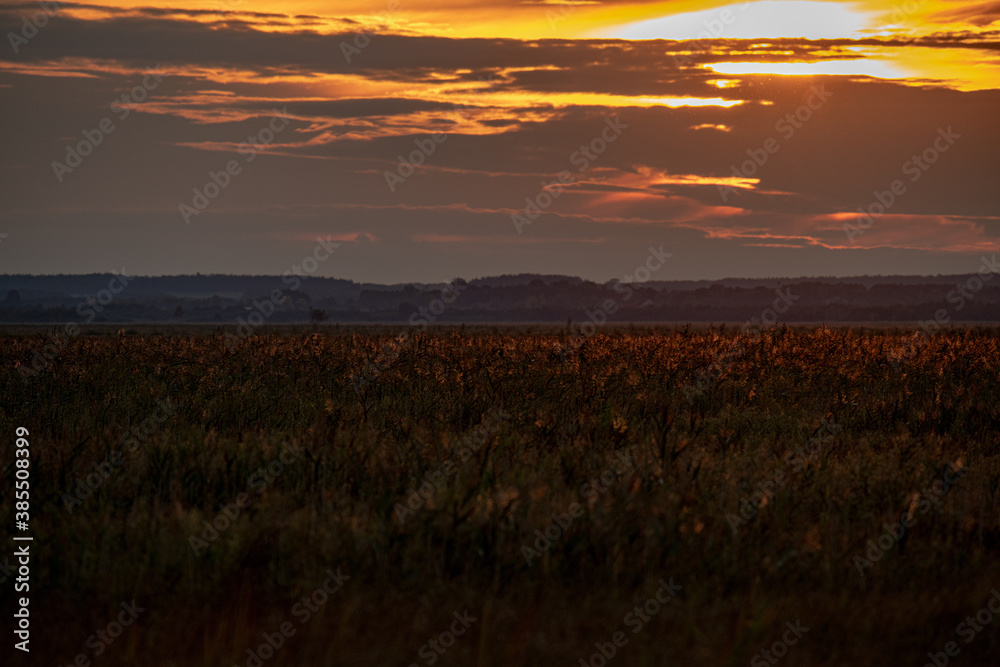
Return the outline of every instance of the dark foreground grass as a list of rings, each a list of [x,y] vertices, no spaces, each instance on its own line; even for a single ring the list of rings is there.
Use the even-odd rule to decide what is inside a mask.
[[[384,332],[256,336],[229,347],[221,335],[79,337],[68,341],[39,373],[24,379],[18,370],[44,342],[37,337],[0,337],[0,426],[5,490],[0,539],[11,545],[15,427],[29,428],[32,454],[32,652],[20,664],[71,664],[79,654],[94,665],[258,665],[249,654],[270,638],[281,645],[265,665],[532,665],[599,665],[620,632],[610,665],[755,665],[779,663],[785,665],[923,665],[953,641],[960,652],[948,664],[992,665],[1000,654],[1000,619],[963,631],[999,587],[1000,338],[995,330],[955,330],[915,344],[901,331],[778,330],[752,339],[711,330],[599,334],[578,346],[562,333],[519,334],[516,330],[419,334],[400,343]],[[145,610],[109,644],[95,638],[133,600]],[[682,587],[668,603],[651,603],[662,580]],[[329,572],[349,576],[337,592],[319,594]],[[912,526],[897,540],[883,535],[903,515]],[[784,650],[788,622],[809,629]],[[2,588],[4,615],[15,607],[9,578]],[[295,633],[277,641],[283,623]]]

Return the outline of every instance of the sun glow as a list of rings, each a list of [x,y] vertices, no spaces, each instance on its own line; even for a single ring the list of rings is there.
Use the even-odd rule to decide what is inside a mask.
[[[870,59],[851,59],[814,62],[729,62],[705,64],[706,68],[718,73],[730,75],[765,74],[808,76],[817,75],[848,75],[890,79],[906,77],[906,73],[888,63]]]
[[[660,39],[683,40],[782,38],[831,39],[850,37],[870,24],[873,15],[853,10],[849,5],[831,2],[771,0],[748,2],[705,10],[682,13],[623,25],[603,30],[601,36],[625,39]]]

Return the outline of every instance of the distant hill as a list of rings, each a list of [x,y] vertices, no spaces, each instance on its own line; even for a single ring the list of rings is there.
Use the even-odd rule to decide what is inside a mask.
[[[600,284],[575,277],[543,274],[516,274],[432,284],[420,283],[386,285],[323,277],[203,275],[119,277],[113,274],[80,275],[0,275],[0,322],[78,323],[105,322],[213,322],[223,324],[325,321],[338,322],[559,322],[753,322],[912,322],[938,319],[942,322],[1000,322],[1000,282],[971,275],[826,277],[755,279],[734,278],[715,281],[653,281],[623,285],[617,281]]]

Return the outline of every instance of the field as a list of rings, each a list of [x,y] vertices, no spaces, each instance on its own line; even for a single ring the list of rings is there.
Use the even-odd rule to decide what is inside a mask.
[[[5,498],[0,539],[12,545],[15,428],[25,427],[31,444],[32,665],[478,665],[788,665],[995,665],[1000,651],[1000,625],[989,605],[1000,608],[1000,331],[984,328],[954,329],[924,338],[899,329],[778,328],[755,336],[717,328],[617,328],[584,338],[560,329],[487,328],[416,331],[334,328],[232,339],[218,332],[86,334],[61,342],[37,372],[22,372],[45,342],[39,335],[0,335],[0,425]],[[7,574],[3,613],[15,605]]]

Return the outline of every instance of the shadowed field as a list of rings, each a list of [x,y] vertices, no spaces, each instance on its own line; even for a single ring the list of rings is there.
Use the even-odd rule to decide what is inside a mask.
[[[39,372],[19,372],[45,343],[39,336],[0,336],[0,430],[12,441],[19,425],[32,434],[33,661],[64,665],[82,658],[96,665],[581,665],[922,665],[955,641],[954,665],[988,665],[1000,654],[1000,621],[974,621],[1000,587],[1000,388],[1000,336],[992,329],[953,330],[926,339],[891,330],[779,329],[753,337],[715,329],[610,331],[585,339],[562,332],[480,328],[394,336],[384,329],[255,336],[234,342],[218,333],[84,336],[68,339]],[[134,601],[143,610],[111,642],[93,638]],[[5,502],[0,537],[9,545],[14,509]],[[4,447],[1,462],[12,483],[13,447]]]

